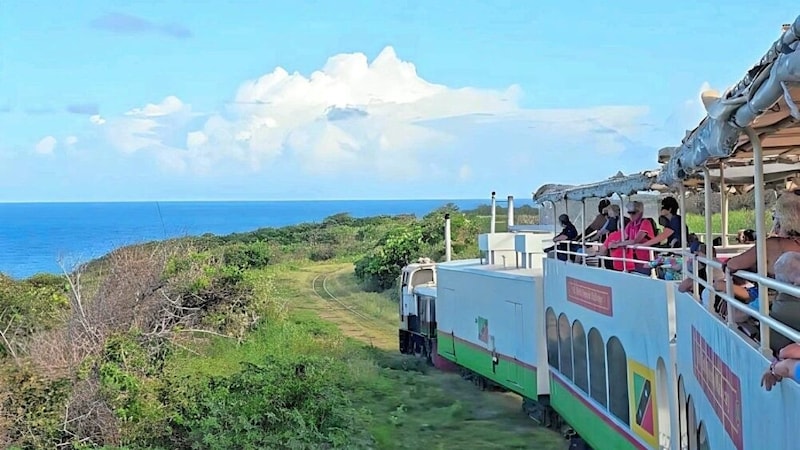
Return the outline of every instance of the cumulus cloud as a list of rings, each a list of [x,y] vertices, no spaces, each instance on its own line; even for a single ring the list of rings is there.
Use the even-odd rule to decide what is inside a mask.
[[[69,146],[73,146],[73,145],[77,144],[77,143],[79,139],[75,136],[68,136],[64,139],[64,143]]]
[[[108,144],[125,154],[150,154],[163,170],[197,174],[240,173],[244,169],[251,173],[311,175],[316,182],[322,177],[368,178],[377,183],[425,180],[435,173],[438,182],[469,183],[497,182],[512,173],[534,185],[537,181],[530,176],[549,181],[556,174],[585,181],[587,174],[601,179],[618,170],[638,170],[655,165],[655,151],[662,143],[650,142],[649,108],[638,106],[614,106],[578,109],[532,109],[521,107],[522,90],[517,86],[500,89],[453,88],[421,79],[412,63],[400,59],[392,47],[385,48],[372,62],[362,53],[335,55],[319,70],[307,75],[291,73],[280,67],[256,79],[242,83],[223,112],[196,113],[187,100],[171,96],[115,116],[91,115],[90,120]]]
[[[89,25],[93,28],[119,34],[128,35],[137,35],[149,33],[154,34],[159,34],[170,37],[179,39],[183,39],[192,37],[192,32],[186,27],[176,23],[160,24],[155,23],[140,17],[122,13],[109,13],[92,20]]]
[[[55,137],[51,136],[46,136],[37,143],[34,149],[36,153],[43,155],[52,155],[57,145],[57,141]]]

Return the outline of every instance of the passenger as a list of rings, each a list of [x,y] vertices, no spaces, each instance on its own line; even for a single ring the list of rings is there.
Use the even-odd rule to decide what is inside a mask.
[[[706,245],[700,242],[697,236],[693,234],[689,236],[689,245],[690,251],[694,258],[688,259],[685,260],[685,273],[693,273],[693,264],[698,260],[695,258],[702,257],[707,258],[708,256]],[[686,275],[678,287],[679,292],[688,292],[693,289],[693,280]],[[698,276],[701,280],[708,281],[706,264],[698,262]],[[699,286],[699,294],[702,295],[706,288],[701,284]],[[711,256],[713,259],[713,246],[712,248]]]
[[[559,217],[559,221],[562,226],[562,232],[553,238],[553,242],[557,244],[546,249],[545,248],[545,253],[549,254],[551,252],[557,247],[559,251],[576,251],[576,245],[569,245],[567,241],[573,241],[577,238],[578,234],[577,228],[572,223],[567,214],[561,214]],[[570,255],[561,253],[557,255],[558,260],[566,261],[567,259],[574,260],[574,258]]]
[[[680,248],[683,235],[681,229],[688,235],[688,227],[682,226],[682,219],[678,212],[679,206],[677,201],[672,197],[665,197],[661,202],[661,214],[658,220],[664,228],[662,232],[641,244],[641,246],[650,247],[666,241],[666,248]]]
[[[772,362],[767,370],[762,377],[761,384],[767,391],[771,391],[774,386],[784,378],[788,378],[792,379],[796,382],[800,382],[800,344],[792,343],[782,348],[781,348],[776,359]]]
[[[771,309],[770,316],[779,321],[796,330],[800,330],[800,299],[789,294],[783,293],[778,293],[775,299],[771,304]],[[776,280],[796,286],[800,286],[800,253],[796,252],[786,252],[776,261],[774,269]],[[770,330],[770,346],[775,354],[781,349],[793,343],[794,342],[778,332]]]
[[[755,230],[750,229],[739,230],[737,235],[736,242],[739,244],[752,244],[756,242],[755,235]]]
[[[635,245],[640,245],[650,239],[655,235],[651,221],[644,218],[644,206],[642,202],[638,201],[633,201],[626,204],[626,211],[630,218],[630,222],[625,226],[624,233],[624,240],[610,243],[607,246],[609,250],[613,250],[633,246],[633,249],[626,249],[626,258],[635,259],[639,261],[646,261],[650,259],[650,254],[648,250],[635,249]],[[649,274],[651,270],[646,263],[628,263],[625,270],[633,270],[640,273]]]
[[[778,258],[783,254],[790,251],[800,251],[800,190],[785,191],[777,200],[774,212],[772,236],[766,239],[767,268],[769,277],[774,277],[773,269]],[[722,265],[732,272],[742,270],[757,272],[757,251],[755,246],[729,260]]]
[[[608,220],[607,209],[611,202],[607,199],[602,199],[598,205],[598,214],[591,223],[587,227],[582,234],[588,238],[598,232],[604,227]],[[581,240],[581,236],[575,238],[576,242]]]
[[[603,243],[611,232],[618,231],[620,213],[620,209],[618,205],[614,204],[615,205],[610,205],[603,209],[606,216],[606,219],[603,225],[593,237],[593,240]]]

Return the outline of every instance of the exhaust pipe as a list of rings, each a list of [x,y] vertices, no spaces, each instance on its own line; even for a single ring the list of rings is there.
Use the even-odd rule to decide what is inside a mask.
[[[496,192],[493,191],[491,194],[491,216],[490,229],[490,233],[493,234],[495,233],[496,221]]]
[[[512,231],[509,229],[514,226],[514,200],[513,196],[508,196],[508,205],[507,203],[508,209],[508,220],[507,227],[509,228],[508,232]]]
[[[445,214],[445,258],[447,262],[451,261],[451,230],[450,213]]]

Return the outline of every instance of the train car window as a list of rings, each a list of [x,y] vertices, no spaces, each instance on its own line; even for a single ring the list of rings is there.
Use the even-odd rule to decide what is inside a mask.
[[[572,332],[569,320],[563,312],[559,317],[558,324],[558,331],[560,372],[565,376],[571,380],[573,380],[572,338],[571,340]]]
[[[588,353],[590,380],[590,394],[593,399],[605,407],[608,408],[607,393],[608,388],[606,381],[606,365],[605,344],[599,331],[595,328],[590,328],[588,335]]]
[[[574,320],[572,328],[572,343],[573,357],[574,379],[575,384],[581,389],[588,394],[589,392],[588,365],[587,345],[586,336],[582,325],[578,320]]]
[[[678,381],[678,408],[679,440],[679,448],[686,448],[688,445],[688,420],[686,408],[687,401],[683,377],[679,374]]]
[[[629,416],[629,401],[627,375],[627,360],[626,353],[623,346],[620,341],[616,336],[612,336],[607,343],[608,371],[609,403],[609,410],[613,414],[620,420],[629,425],[630,421]]]
[[[558,326],[556,316],[552,308],[547,308],[546,313],[546,332],[548,364],[556,370],[560,369],[559,360]]]
[[[710,442],[709,442],[704,422],[701,421],[698,428],[698,446],[699,450],[711,450]]]

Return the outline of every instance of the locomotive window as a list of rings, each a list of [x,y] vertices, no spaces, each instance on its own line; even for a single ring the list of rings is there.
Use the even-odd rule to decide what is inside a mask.
[[[605,345],[602,336],[596,328],[590,328],[588,335],[588,354],[590,378],[590,394],[593,399],[605,407],[608,407],[607,395],[606,372],[606,364]]]
[[[546,330],[547,348],[548,362],[550,366],[559,371],[559,369],[558,326],[556,316],[552,308],[547,308],[546,313]]]
[[[625,351],[620,341],[616,336],[612,336],[607,343],[608,369],[609,405],[610,412],[623,422],[629,425],[629,403],[627,375],[627,359]]]
[[[575,384],[581,389],[588,394],[589,392],[588,366],[587,343],[584,328],[578,320],[574,320],[572,328],[572,342],[573,356],[574,378]]]
[[[562,313],[559,318],[558,323],[558,331],[560,372],[565,376],[571,380],[573,380],[572,348],[572,332],[569,320],[566,315]]]

